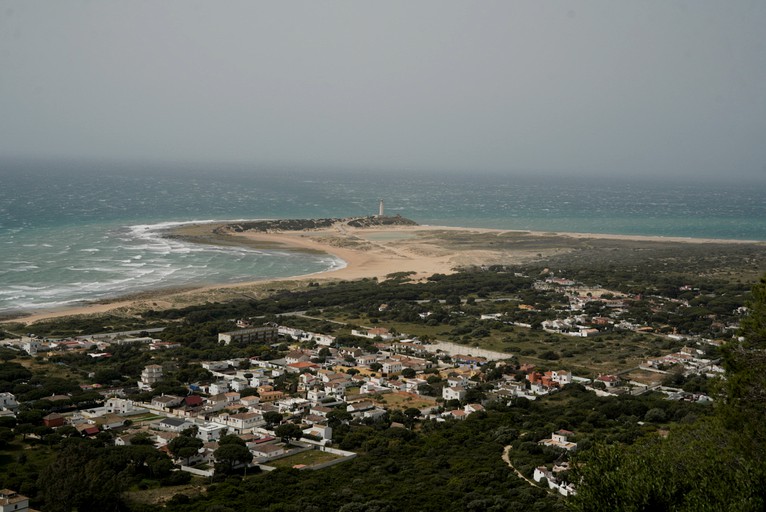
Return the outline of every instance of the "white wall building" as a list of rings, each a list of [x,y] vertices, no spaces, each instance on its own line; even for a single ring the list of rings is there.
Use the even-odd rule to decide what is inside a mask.
[[[454,387],[445,387],[442,391],[442,395],[445,400],[463,400],[466,395],[466,389],[460,386]]]
[[[138,387],[143,390],[150,390],[154,384],[162,380],[163,376],[163,369],[161,365],[147,365],[142,372],[141,379],[138,383]]]
[[[196,437],[207,443],[208,442],[217,441],[224,434],[222,433],[226,431],[226,427],[222,425],[214,423],[205,423],[201,425],[197,425],[198,429]]]
[[[4,409],[13,410],[17,409],[19,405],[15,397],[16,396],[9,392],[0,393],[0,409]]]

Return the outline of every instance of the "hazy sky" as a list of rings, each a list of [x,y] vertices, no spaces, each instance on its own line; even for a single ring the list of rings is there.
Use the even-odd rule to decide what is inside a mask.
[[[274,164],[369,169],[535,172],[671,175],[766,176],[766,5],[765,1],[510,1],[230,1],[157,0],[137,1],[0,0],[0,158],[22,157],[201,162],[240,162],[258,166]]]

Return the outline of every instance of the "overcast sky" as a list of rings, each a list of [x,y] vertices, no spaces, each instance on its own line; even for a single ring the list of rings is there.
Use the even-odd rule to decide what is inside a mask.
[[[762,1],[459,1],[218,1],[166,0],[132,1],[2,0],[0,4],[0,157],[66,158],[297,165],[301,167],[428,170],[671,175],[766,176],[766,3]]]

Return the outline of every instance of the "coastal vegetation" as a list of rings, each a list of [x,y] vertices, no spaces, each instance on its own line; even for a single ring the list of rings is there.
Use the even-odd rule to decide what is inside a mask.
[[[355,228],[365,228],[383,226],[416,226],[417,222],[398,216],[374,216],[347,218],[295,219],[281,219],[254,221],[240,222],[217,228],[217,232],[222,233],[230,230],[235,232],[258,231],[264,232],[277,231],[307,231],[330,228],[336,225],[343,225]]]

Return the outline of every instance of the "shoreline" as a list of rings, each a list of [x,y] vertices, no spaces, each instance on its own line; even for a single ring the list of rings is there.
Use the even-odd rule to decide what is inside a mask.
[[[766,245],[765,241],[730,240],[720,239],[515,230],[424,225],[353,228],[338,222],[333,227],[314,230],[265,232],[234,232],[225,228],[231,222],[184,223],[166,230],[164,235],[191,243],[218,245],[238,245],[266,250],[300,251],[331,256],[340,263],[338,267],[310,274],[219,284],[203,284],[182,289],[158,289],[98,302],[36,311],[0,320],[0,324],[9,323],[31,324],[43,320],[72,316],[110,313],[130,315],[148,309],[166,309],[198,303],[222,301],[240,296],[265,295],[278,287],[296,287],[305,282],[324,282],[376,278],[381,281],[388,275],[400,272],[412,272],[410,280],[421,281],[437,273],[446,274],[455,272],[458,268],[483,265],[524,263],[575,250],[571,244],[589,240],[606,240],[624,243]]]

